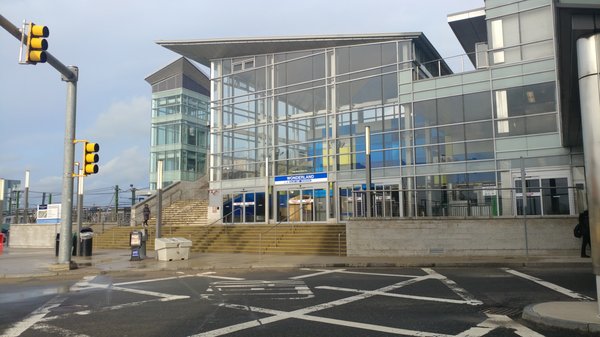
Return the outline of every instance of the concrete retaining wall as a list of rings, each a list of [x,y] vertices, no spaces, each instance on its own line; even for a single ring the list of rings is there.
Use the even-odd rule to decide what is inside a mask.
[[[56,235],[60,230],[60,224],[12,224],[10,227],[10,233],[9,246],[15,248],[54,248],[55,246]]]
[[[373,221],[361,220],[348,221],[347,226],[347,256],[428,256],[432,255],[449,256],[525,256],[525,232],[523,219],[488,219],[392,220],[378,219]],[[527,239],[529,255],[578,255],[582,240],[573,237],[573,228],[578,221],[575,217],[561,218],[527,218]]]

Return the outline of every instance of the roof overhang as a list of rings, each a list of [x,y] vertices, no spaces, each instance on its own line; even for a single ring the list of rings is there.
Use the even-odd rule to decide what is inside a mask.
[[[448,22],[451,28],[465,51],[474,65],[476,64],[476,60],[475,47],[477,43],[483,42],[487,42],[487,28],[485,18],[485,9],[481,8],[468,11],[451,14],[447,16]]]
[[[600,4],[592,4],[583,0],[560,0],[557,5],[557,18],[556,22],[557,40],[558,73],[560,94],[562,140],[564,146],[582,147],[581,118],[579,95],[577,57],[577,50],[576,45],[577,39],[583,36],[600,32]]]
[[[157,41],[158,44],[179,54],[206,66],[210,67],[210,61],[215,59],[266,54],[325,48],[399,40],[415,39],[429,49],[436,51],[423,34],[419,32],[413,33],[370,34],[358,35],[303,36],[293,37],[240,38],[229,39],[190,40],[182,41]]]

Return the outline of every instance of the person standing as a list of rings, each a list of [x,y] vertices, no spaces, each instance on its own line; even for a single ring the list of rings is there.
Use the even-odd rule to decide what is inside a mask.
[[[579,216],[579,223],[581,227],[582,237],[581,253],[581,257],[585,258],[589,258],[590,256],[586,254],[586,250],[588,245],[589,245],[591,250],[590,226],[589,228],[589,215],[588,210],[583,211]]]
[[[146,227],[148,226],[148,221],[150,218],[150,210],[147,204],[145,204],[143,210],[143,226]]]

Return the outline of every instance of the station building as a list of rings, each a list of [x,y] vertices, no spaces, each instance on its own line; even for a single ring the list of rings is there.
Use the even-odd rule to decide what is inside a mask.
[[[151,148],[150,155],[150,189],[154,191],[157,187],[157,161],[163,161],[163,185],[167,186],[177,181],[195,181],[206,174],[209,127],[209,95],[210,82],[207,76],[189,61],[182,57],[146,78],[147,82],[152,86]]]
[[[340,222],[367,216],[403,219],[457,217],[461,218],[572,217],[588,207],[577,62],[576,39],[599,31],[600,5],[581,0],[486,0],[483,8],[449,15],[448,22],[465,51],[465,55],[443,59],[423,33],[373,34],[172,41],[159,41],[160,45],[210,68],[210,203],[213,217],[227,223]]]

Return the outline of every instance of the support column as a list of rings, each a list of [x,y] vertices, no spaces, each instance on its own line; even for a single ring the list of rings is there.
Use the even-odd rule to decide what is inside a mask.
[[[600,178],[600,151],[600,132],[598,128],[600,122],[600,33],[591,36],[579,38],[577,42],[577,55],[582,129],[585,163],[586,184],[591,238],[593,271],[600,286]],[[597,286],[597,298],[600,298],[600,293]]]

